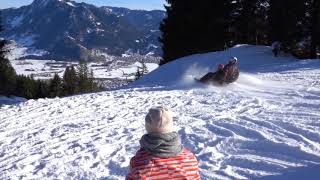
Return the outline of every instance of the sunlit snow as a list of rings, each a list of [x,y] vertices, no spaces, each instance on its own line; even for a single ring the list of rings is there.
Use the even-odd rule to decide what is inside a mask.
[[[306,179],[315,179],[319,177],[320,151],[320,60],[298,61],[294,58],[283,54],[277,58],[273,57],[270,47],[241,45],[226,51],[195,55],[183,58],[160,67],[136,82],[122,89],[97,93],[80,95],[63,98],[31,100],[13,105],[1,105],[0,110],[0,179],[100,179],[123,179],[128,171],[129,160],[139,148],[139,139],[144,133],[144,118],[149,107],[163,105],[174,110],[174,122],[181,137],[183,145],[195,153],[200,163],[201,179],[256,179],[262,176],[274,175],[280,180],[289,172],[293,172],[294,176]],[[236,83],[223,87],[208,86],[194,82],[193,77],[200,77],[209,70],[215,70],[217,64],[226,62],[230,56],[238,56],[241,72],[239,79]]]

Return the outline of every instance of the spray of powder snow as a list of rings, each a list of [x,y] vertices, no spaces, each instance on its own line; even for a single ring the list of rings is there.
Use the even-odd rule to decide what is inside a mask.
[[[276,91],[282,89],[286,89],[286,87],[290,87],[290,84],[282,82],[275,81],[263,79],[257,74],[253,74],[244,72],[240,72],[240,75],[237,81],[228,85],[222,86],[214,86],[202,84],[195,82],[194,78],[200,78],[208,72],[213,72],[216,70],[208,67],[204,68],[196,63],[190,66],[185,72],[180,81],[178,81],[176,85],[181,88],[200,88],[206,91],[213,91],[219,93],[224,91],[239,92],[251,92],[252,94],[259,93],[264,93],[272,91]]]
[[[185,72],[181,79],[178,83],[179,86],[193,86],[195,83],[195,78],[197,78],[199,79],[208,72],[211,71],[213,71],[213,69],[207,68],[209,67],[204,68],[200,66],[197,64],[192,64]]]

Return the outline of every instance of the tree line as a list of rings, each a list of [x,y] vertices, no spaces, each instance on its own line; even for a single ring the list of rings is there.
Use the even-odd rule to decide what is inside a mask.
[[[300,58],[316,58],[318,53],[320,53],[320,0],[299,0],[295,1],[289,0],[203,0],[199,1],[187,0],[166,0],[167,4],[165,8],[168,16],[161,22],[160,29],[162,34],[159,40],[162,44],[163,54],[163,58],[160,64],[164,64],[173,60],[187,55],[222,50],[237,44],[269,45],[273,42],[279,41],[282,45],[282,50],[292,54]]]
[[[60,97],[83,93],[96,92],[102,89],[94,80],[92,71],[89,72],[87,64],[84,62],[80,62],[79,66],[67,66],[62,78],[56,73],[53,78],[48,80],[36,80],[31,76],[17,75],[15,71],[11,65],[9,60],[1,57],[0,66],[0,94],[7,96],[16,96],[23,97],[29,99],[48,98]]]

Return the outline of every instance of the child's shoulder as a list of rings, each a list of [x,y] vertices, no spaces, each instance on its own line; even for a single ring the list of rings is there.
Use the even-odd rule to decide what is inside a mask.
[[[142,148],[140,148],[136,153],[134,157],[133,158],[133,159],[138,160],[147,158],[152,156],[151,153],[150,153],[144,149]]]
[[[194,156],[195,156],[193,152],[192,152],[188,149],[187,148],[183,148],[183,151],[182,149],[181,155]]]

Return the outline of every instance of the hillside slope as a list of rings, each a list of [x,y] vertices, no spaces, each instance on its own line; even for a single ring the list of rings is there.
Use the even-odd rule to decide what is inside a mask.
[[[320,161],[320,82],[320,61],[298,61],[290,57],[273,58],[269,47],[242,45],[226,51],[186,57],[159,68],[125,89],[62,98],[33,100],[14,105],[4,105],[0,107],[0,179],[19,178],[35,179],[52,178],[90,178],[123,179],[128,171],[129,160],[139,148],[139,139],[144,133],[144,117],[149,107],[160,105],[169,106],[174,112],[174,120],[184,145],[195,153],[200,163],[202,179],[255,179],[262,176],[274,175],[280,179],[288,172],[294,169],[296,173],[302,172],[305,179],[317,179]],[[230,55],[238,56],[242,71],[237,82],[226,87],[212,87],[194,83],[190,80],[205,73],[205,69],[214,68],[216,63],[225,62]],[[298,171],[302,168],[310,171]]]

